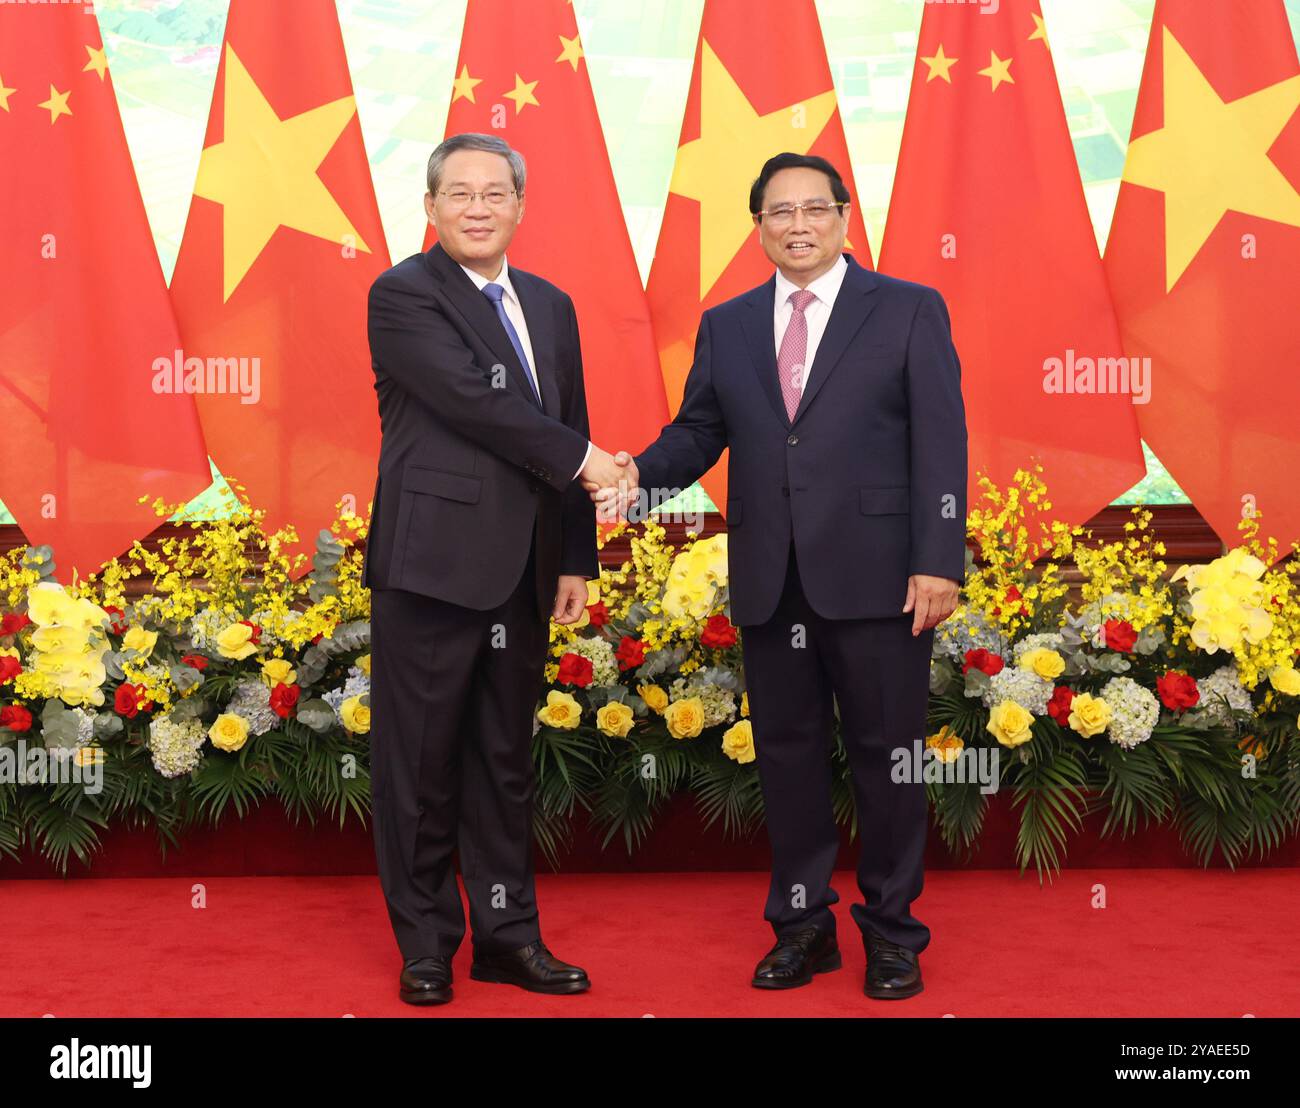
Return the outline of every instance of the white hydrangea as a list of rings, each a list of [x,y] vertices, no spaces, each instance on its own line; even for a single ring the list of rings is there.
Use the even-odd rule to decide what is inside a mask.
[[[1102,688],[1099,695],[1112,710],[1112,718],[1107,730],[1110,741],[1130,750],[1149,738],[1159,717],[1160,705],[1154,694],[1130,677],[1118,676],[1109,680]]]
[[[261,735],[272,729],[280,722],[280,718],[269,705],[270,689],[263,681],[250,679],[238,682],[234,687],[234,694],[225,710],[241,716],[248,724],[250,733],[254,735]]]
[[[176,722],[165,716],[156,718],[150,723],[150,738],[148,744],[155,769],[164,777],[173,778],[194,770],[202,760],[201,748],[206,737],[206,733],[201,722],[193,719]]]
[[[1242,684],[1236,662],[1223,665],[1206,678],[1197,679],[1196,683],[1200,697],[1197,707],[1185,713],[1182,721],[1193,727],[1209,727],[1224,726],[1230,723],[1229,712],[1219,698],[1220,693],[1227,699],[1229,708],[1251,710],[1253,706],[1250,693]]]
[[[1054,683],[1027,669],[1004,665],[1003,669],[989,679],[989,685],[981,697],[984,706],[991,709],[1004,700],[1012,700],[1035,715],[1044,715],[1054,689]]]
[[[220,609],[208,607],[196,613],[191,619],[189,625],[190,638],[194,647],[200,651],[208,649],[210,643],[215,651],[215,638],[232,622],[232,617]]]
[[[83,747],[89,744],[93,738],[95,716],[81,707],[72,707],[71,711],[77,716],[77,730],[76,743],[77,747]]]
[[[962,607],[957,609],[950,618],[936,626],[933,642],[933,653],[949,657],[960,666],[965,660],[966,652],[973,649],[982,649],[1001,655],[1004,649],[1003,637],[999,630],[989,622],[981,611]]]
[[[591,638],[577,638],[566,647],[567,651],[581,656],[591,661],[593,669],[592,685],[606,687],[619,684],[619,670],[614,646],[605,638],[593,637]]]
[[[683,677],[678,677],[673,682],[669,690],[669,702],[697,696],[701,700],[704,711],[703,726],[707,728],[732,721],[736,718],[737,700],[733,692],[716,684],[700,682],[693,683]]]

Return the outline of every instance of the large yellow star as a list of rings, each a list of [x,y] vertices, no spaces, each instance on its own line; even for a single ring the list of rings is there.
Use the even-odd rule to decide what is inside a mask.
[[[927,83],[937,77],[951,84],[950,69],[959,59],[946,57],[941,42],[935,54],[928,57],[921,57],[920,60],[927,65],[929,71],[926,79]]]
[[[575,72],[578,67],[578,61],[585,56],[581,46],[579,36],[575,34],[571,39],[562,35],[558,36],[562,45],[562,53],[554,60],[557,62],[568,61]]]
[[[540,106],[533,92],[540,81],[525,82],[518,73],[516,73],[514,89],[503,94],[507,98],[515,101],[517,115],[521,112],[524,106],[529,105]]]
[[[700,203],[700,297],[702,301],[754,229],[747,203],[749,188],[764,160],[782,151],[807,154],[829,121],[836,107],[835,89],[759,116],[706,40],[702,45],[700,137],[679,147],[669,190]]]
[[[474,90],[477,85],[482,83],[482,79],[475,79],[470,76],[467,64],[463,64],[459,76],[454,78],[452,104],[461,98],[467,98],[471,104],[476,102]]]
[[[50,84],[50,98],[36,106],[50,111],[52,125],[62,115],[69,115],[73,114],[68,106],[68,100],[70,96],[70,91],[61,93],[56,90],[55,86]]]
[[[0,108],[8,112],[10,111],[8,100],[11,95],[18,90],[15,88],[5,87],[2,77],[0,79]]]
[[[81,72],[93,71],[97,74],[102,82],[106,74],[108,65],[105,51],[102,47],[98,48],[86,45],[85,48],[90,58]]]
[[[1122,180],[1165,193],[1165,230],[1166,292],[1172,289],[1228,210],[1300,227],[1300,194],[1268,156],[1269,149],[1300,104],[1300,76],[1294,76],[1229,102],[1224,102],[1166,26],[1163,30],[1163,127],[1130,143]]]
[[[987,76],[991,81],[991,91],[995,91],[1001,83],[1016,83],[1010,73],[1010,66],[1013,60],[1012,58],[1004,59],[999,58],[995,51],[990,51],[991,55],[990,65],[984,69],[977,71],[978,75]]]
[[[344,97],[284,120],[280,119],[231,47],[227,43],[224,88],[224,140],[202,151],[194,194],[223,205],[224,300],[228,300],[280,225],[335,243],[352,242],[362,251],[371,252],[316,172],[355,113],[354,98]]]

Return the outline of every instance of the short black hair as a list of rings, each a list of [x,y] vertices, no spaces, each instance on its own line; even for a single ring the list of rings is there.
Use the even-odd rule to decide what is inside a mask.
[[[756,214],[763,208],[763,196],[767,185],[772,177],[781,170],[792,168],[810,168],[824,173],[829,179],[833,198],[836,202],[845,203],[850,202],[850,195],[837,169],[826,159],[818,156],[783,152],[769,159],[763,166],[759,175],[752,184],[749,199],[750,214]]]

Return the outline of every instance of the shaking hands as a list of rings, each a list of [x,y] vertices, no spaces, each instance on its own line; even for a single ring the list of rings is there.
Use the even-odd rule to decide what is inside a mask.
[[[597,515],[600,520],[608,522],[627,515],[628,507],[637,496],[639,476],[635,463],[625,450],[612,455],[593,445],[590,455],[580,474],[583,486],[597,506]]]

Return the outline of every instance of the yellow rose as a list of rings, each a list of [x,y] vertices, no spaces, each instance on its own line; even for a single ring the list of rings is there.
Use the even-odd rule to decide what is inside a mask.
[[[370,729],[370,707],[363,702],[363,697],[369,698],[367,693],[346,698],[340,705],[340,715],[345,729],[351,733],[368,733]]]
[[[992,711],[986,728],[995,736],[1000,743],[1008,747],[1014,747],[1029,741],[1032,737],[1033,714],[1013,700],[1003,700]]]
[[[947,725],[943,725],[938,733],[927,737],[925,747],[935,751],[935,757],[939,762],[952,763],[957,761],[964,746],[964,742]]]
[[[1036,648],[1024,653],[1020,658],[1018,664],[1020,668],[1026,669],[1045,679],[1053,681],[1063,673],[1065,666],[1065,662],[1062,656],[1056,651],[1045,648]]]
[[[751,723],[748,719],[739,720],[723,734],[722,749],[726,755],[739,763],[748,763],[756,760]]]
[[[207,731],[214,747],[230,752],[237,751],[245,744],[249,733],[247,722],[236,713],[222,713]]]
[[[371,654],[367,653],[357,658],[356,664],[366,676],[371,676]]]
[[[669,733],[675,738],[680,739],[697,737],[703,729],[704,715],[704,707],[699,697],[690,697],[670,703],[664,714]]]
[[[75,751],[74,761],[77,766],[82,767],[98,764],[103,764],[105,760],[105,752],[103,748],[96,746],[82,746]]]
[[[296,672],[292,665],[287,659],[279,658],[272,658],[262,663],[262,678],[265,683],[272,688],[279,682],[288,685],[294,683],[296,679]]]
[[[548,693],[546,706],[537,712],[537,718],[544,724],[551,727],[566,729],[574,729],[579,725],[581,718],[581,706],[570,694],[556,690],[552,690]]]
[[[1080,734],[1086,737],[1092,737],[1104,731],[1111,721],[1112,713],[1110,706],[1102,699],[1085,693],[1075,695],[1071,702],[1071,709],[1068,721],[1070,726]]]
[[[124,649],[133,649],[139,651],[142,656],[149,657],[159,634],[154,631],[148,631],[138,625],[133,625],[123,637],[122,644]]]
[[[1270,671],[1269,678],[1271,683],[1276,690],[1286,695],[1300,695],[1300,672],[1291,666],[1279,666]]]
[[[645,701],[649,709],[661,715],[668,704],[668,697],[666,693],[661,687],[654,685],[642,685],[637,688],[638,693]]]
[[[633,721],[634,714],[628,706],[618,701],[611,701],[599,709],[596,714],[597,724],[601,731],[612,737],[626,737],[631,729]]]
[[[749,717],[749,707],[747,695],[747,689],[742,695],[740,707],[740,713],[742,717]]]
[[[247,624],[241,622],[230,625],[218,635],[216,640],[220,654],[224,657],[240,660],[244,659],[257,652],[258,648],[252,640],[253,629]]]

